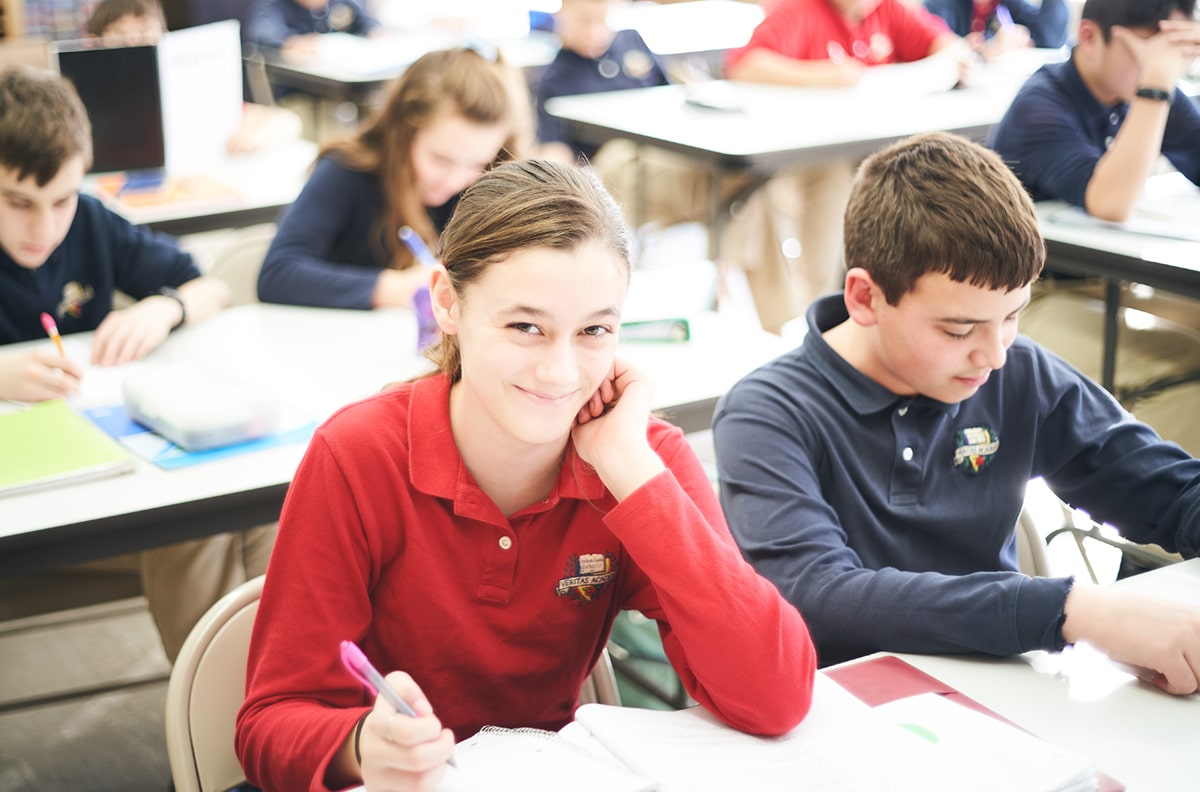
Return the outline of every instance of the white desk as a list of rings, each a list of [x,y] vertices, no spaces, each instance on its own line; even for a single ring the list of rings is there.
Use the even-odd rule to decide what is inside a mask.
[[[283,496],[307,445],[301,442],[166,472],[141,459],[134,474],[60,488],[0,498],[0,578],[245,528],[277,519]],[[299,406],[319,421],[344,404],[376,392],[386,383],[409,378],[429,367],[415,352],[416,323],[409,311],[342,311],[255,304],[230,309],[202,324],[176,333],[142,365],[183,362],[232,375]],[[784,351],[783,342],[777,337],[709,314],[692,321],[693,340],[683,344],[625,344],[619,353],[653,374],[657,381],[655,406],[688,431],[708,426],[716,399],[741,376]],[[93,386],[109,377],[108,394],[121,372],[93,371]],[[85,391],[80,406],[116,401],[92,398]],[[87,338],[67,337],[68,344],[82,343]]]
[[[1136,232],[1136,224],[1124,226],[1062,222],[1054,218],[1069,207],[1062,201],[1048,201],[1037,204],[1040,230],[1046,242],[1048,267],[1079,275],[1102,277],[1105,282],[1105,325],[1101,384],[1111,391],[1114,383],[1121,282],[1136,282],[1200,300],[1200,242]],[[1146,197],[1155,206],[1172,204],[1176,222],[1193,231],[1200,227],[1200,191],[1177,172],[1152,178],[1147,184]]]
[[[317,153],[317,144],[304,140],[294,140],[268,150],[242,155],[232,155],[202,174],[236,191],[236,198],[193,201],[169,202],[151,206],[130,207],[117,201],[106,201],[109,207],[136,225],[142,225],[169,234],[178,235],[257,224],[276,220],[281,210],[291,204],[304,186]],[[97,194],[96,176],[89,176],[84,182],[83,192]]]
[[[916,655],[899,655],[905,660],[1045,740],[1095,759],[1098,768],[1126,785],[1130,792],[1189,792],[1200,787],[1200,772],[1192,758],[1200,728],[1200,696],[1173,697],[1120,671],[1090,649],[1058,656],[1039,651],[1008,659],[964,658]],[[1200,558],[1132,577],[1117,584],[1200,603]]]
[[[322,35],[317,56],[305,59],[285,58],[271,51],[257,55],[271,83],[329,99],[367,105],[371,96],[390,80],[398,76],[420,56],[433,50],[464,46],[483,40],[495,45],[507,63],[525,72],[531,84],[556,55],[560,44],[556,36],[537,31],[520,38],[492,36],[486,31],[429,25],[395,29],[384,35],[370,38],[339,34]],[[666,58],[699,55],[709,57],[745,44],[764,14],[757,4],[727,0],[698,0],[664,5],[652,2],[635,2],[614,9],[609,22],[614,29],[636,29],[653,52]]]
[[[837,159],[858,159],[902,138],[929,131],[951,131],[982,141],[994,125],[998,123],[1025,79],[1042,64],[1063,58],[1060,51],[1029,50],[980,67],[973,73],[971,87],[931,93],[921,87],[933,76],[928,64],[907,64],[876,68],[878,73],[852,89],[814,89],[735,82],[719,82],[689,86],[676,85],[555,98],[546,103],[549,113],[568,122],[578,137],[599,144],[618,137],[684,154],[710,167],[714,187],[725,172],[752,172],[763,180],[787,168]],[[735,110],[719,110],[694,104],[697,98],[716,95],[730,99]],[[715,200],[709,221],[718,225],[728,206],[720,204],[720,189],[710,190]]]

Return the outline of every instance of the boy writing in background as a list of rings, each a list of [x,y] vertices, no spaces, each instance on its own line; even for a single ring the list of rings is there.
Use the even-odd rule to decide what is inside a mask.
[[[1153,541],[1192,558],[1200,552],[1200,463],[1125,412],[1109,394],[1058,358],[1017,334],[1017,319],[1043,266],[1044,250],[1031,200],[996,155],[957,136],[936,132],[900,142],[863,162],[845,211],[847,276],[844,293],[820,299],[808,312],[809,331],[802,346],[746,377],[719,403],[713,424],[723,505],[733,533],[748,559],[805,615],[823,665],[877,651],[1009,655],[1086,641],[1116,660],[1150,670],[1156,683],[1173,693],[1190,694],[1200,688],[1200,608],[1062,578],[1029,578],[1017,571],[1015,527],[1029,479],[1042,476],[1059,496],[1138,542]]]
[[[171,331],[214,314],[228,302],[228,287],[215,278],[201,276],[190,256],[122,219],[79,190],[91,160],[91,129],[84,107],[69,83],[52,73],[25,67],[0,70],[0,345],[47,338],[39,318],[42,312],[52,315],[63,335],[94,330],[91,364],[118,365],[144,357],[163,342]],[[229,534],[144,552],[139,560],[143,588],[169,659],[173,660],[192,626],[213,602],[243,579],[264,572],[273,536],[273,526],[241,534]],[[28,402],[65,397],[78,387],[84,370],[78,362],[63,356],[49,342],[17,353],[0,349],[0,398]],[[128,307],[113,311],[113,294],[119,290],[137,301]]]
[[[868,67],[916,61],[960,45],[960,39],[937,17],[897,0],[782,0],[771,7],[745,47],[726,54],[725,75],[732,80],[826,88],[848,87],[857,84]],[[792,170],[775,177],[747,201],[745,211],[768,213],[760,254],[742,263],[764,326],[772,330],[800,314],[813,299],[841,286],[844,269],[841,257],[841,219],[855,165],[846,159]],[[782,241],[793,236],[801,243],[799,259],[783,255]]]
[[[1069,15],[1066,0],[1039,0],[1032,2],[1025,0],[925,0],[924,8],[942,19],[957,35],[961,36],[986,60],[1010,50],[1032,46],[1043,48],[1057,48],[1066,44]]]
[[[370,35],[380,28],[380,23],[356,0],[255,0],[248,10],[243,30],[243,40],[247,43],[278,51],[285,56],[310,57],[317,53],[318,35],[334,32],[363,36]]]

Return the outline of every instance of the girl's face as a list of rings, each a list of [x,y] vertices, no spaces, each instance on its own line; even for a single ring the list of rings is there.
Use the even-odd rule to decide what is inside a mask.
[[[507,136],[509,130],[505,124],[480,124],[469,120],[458,114],[444,114],[416,133],[411,144],[411,155],[418,195],[423,205],[429,207],[441,206],[471,184],[493,163]]]
[[[443,279],[442,305],[448,309],[439,318],[444,332],[457,334],[462,360],[462,379],[456,386],[457,414],[467,416],[473,438],[496,437],[498,441],[538,446],[565,443],[581,407],[611,373],[627,279],[626,265],[598,241],[588,241],[575,250],[533,248],[520,251],[503,261],[491,264],[482,277],[466,287],[460,299]]]

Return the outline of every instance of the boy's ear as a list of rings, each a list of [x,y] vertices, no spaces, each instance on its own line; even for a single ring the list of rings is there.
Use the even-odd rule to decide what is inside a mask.
[[[872,326],[877,322],[876,311],[884,301],[882,291],[867,271],[860,267],[854,267],[847,271],[844,289],[844,299],[850,318],[859,326]]]
[[[444,267],[437,265],[432,275],[430,289],[431,305],[435,319],[442,333],[447,334],[455,334],[457,330],[457,321],[459,313],[459,303],[457,294]]]

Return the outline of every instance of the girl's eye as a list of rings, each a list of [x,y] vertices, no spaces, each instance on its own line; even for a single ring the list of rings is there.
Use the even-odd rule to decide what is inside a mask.
[[[508,327],[515,330],[520,333],[527,334],[539,334],[540,330],[537,325],[531,323],[521,322],[509,323]]]
[[[594,337],[602,337],[611,333],[613,331],[609,327],[601,325],[595,325],[584,328],[583,334]]]

